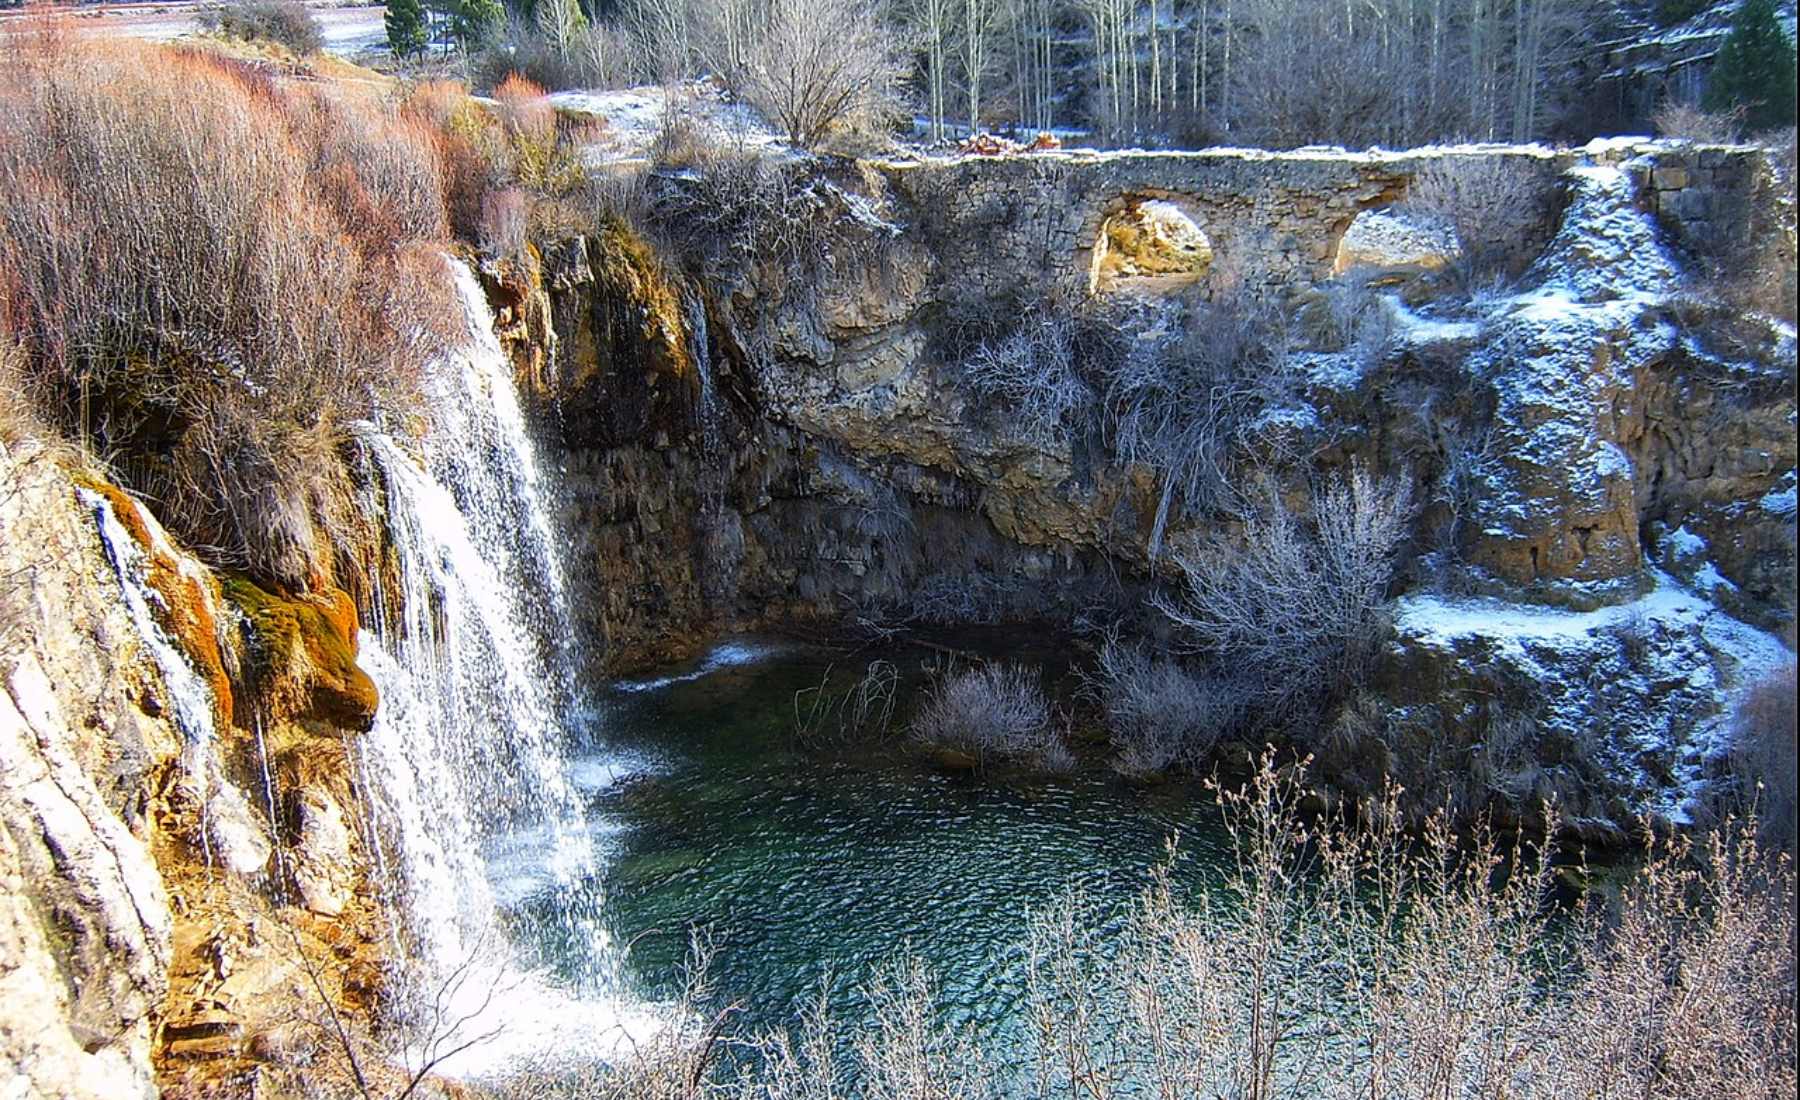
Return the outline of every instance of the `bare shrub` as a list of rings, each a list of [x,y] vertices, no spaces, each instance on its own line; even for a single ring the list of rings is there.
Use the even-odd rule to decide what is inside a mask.
[[[322,28],[307,6],[299,0],[233,0],[215,7],[203,8],[195,18],[202,30],[249,41],[268,41],[277,43],[302,56],[318,51],[323,44]]]
[[[1120,461],[1154,470],[1162,487],[1150,542],[1150,557],[1159,558],[1167,524],[1180,515],[1204,509],[1230,492],[1233,466],[1247,426],[1258,413],[1278,399],[1289,376],[1286,331],[1280,317],[1248,297],[1228,297],[1215,302],[1198,304],[1170,319],[1160,338],[1139,343],[1126,353],[1103,361],[1103,406],[1108,432]]]
[[[1534,176],[1521,172],[1499,157],[1468,156],[1434,158],[1408,184],[1404,206],[1413,213],[1454,231],[1459,247],[1447,268],[1465,291],[1486,280],[1513,275],[1520,242],[1526,239],[1543,214],[1543,198],[1534,187]]]
[[[1119,751],[1113,766],[1126,775],[1156,775],[1175,767],[1201,768],[1220,740],[1232,734],[1246,719],[1254,693],[1251,685],[1190,673],[1170,656],[1155,654],[1143,645],[1128,645],[1111,636],[1103,642],[1089,686],[1102,705],[1113,740]]]
[[[1440,812],[1413,834],[1393,786],[1348,816],[1308,816],[1305,768],[1280,765],[1267,753],[1242,787],[1216,789],[1231,849],[1222,879],[1191,900],[1174,875],[1175,843],[1119,927],[1072,889],[1032,912],[1024,944],[1026,1047],[1009,1067],[965,1039],[937,1005],[932,973],[910,954],[882,966],[855,986],[873,1020],[850,1038],[830,1013],[828,977],[787,1033],[735,1037],[692,970],[669,1029],[610,1067],[538,1067],[493,1090],[494,1096],[818,1100],[848,1095],[939,1100],[1018,1095],[1109,1100],[1130,1096],[1357,1098],[1699,1096],[1788,1097],[1796,1086],[1794,871],[1789,857],[1760,848],[1755,831],[1731,823],[1701,841],[1652,845],[1615,891],[1589,893],[1571,910],[1556,903],[1558,852],[1484,825],[1458,832]],[[752,1054],[733,1073],[722,1054],[728,1043]]]
[[[1156,596],[1154,605],[1182,631],[1187,646],[1263,682],[1276,696],[1291,699],[1309,691],[1334,689],[1352,680],[1372,650],[1397,548],[1406,535],[1410,511],[1410,480],[1397,476],[1377,478],[1358,466],[1314,495],[1311,524],[1295,514],[1272,485],[1264,483],[1261,500],[1236,541],[1215,537],[1199,548],[1176,555],[1185,583],[1180,594]]]
[[[1313,350],[1331,353],[1353,352],[1360,363],[1374,363],[1385,357],[1394,340],[1395,317],[1392,304],[1378,289],[1352,272],[1308,290],[1297,297],[1295,312],[1300,335]]]
[[[1769,844],[1792,853],[1796,840],[1796,717],[1796,667],[1792,662],[1753,685],[1740,701],[1733,720],[1732,761],[1743,801],[1754,810]]]
[[[962,375],[975,392],[999,403],[1006,411],[1007,422],[1020,425],[1028,438],[1048,446],[1066,440],[1072,428],[1095,402],[1094,390],[1076,373],[1076,320],[1067,310],[1028,310],[1010,335],[981,343],[961,365]]]
[[[1545,1006],[1549,1037],[1545,1078],[1569,1090],[1562,1095],[1640,1095],[1786,1097],[1796,1090],[1795,874],[1791,856],[1761,847],[1753,822],[1728,821],[1698,842],[1676,840],[1649,850],[1645,866],[1623,884],[1615,906],[1591,897],[1576,937],[1562,999]]]
[[[1533,715],[1505,710],[1495,703],[1487,716],[1485,732],[1475,755],[1477,778],[1488,791],[1513,805],[1526,805],[1537,793],[1541,770],[1537,748],[1538,722]]]
[[[863,116],[882,112],[905,71],[885,21],[885,4],[852,0],[769,0],[764,20],[726,72],[728,80],[741,95],[782,128],[792,144],[812,149],[835,131]]]
[[[666,95],[657,130],[650,145],[650,155],[653,163],[662,168],[673,169],[705,168],[727,153],[716,135],[700,117],[689,98],[670,90]]]
[[[912,736],[922,744],[969,755],[981,766],[992,760],[1022,762],[1052,770],[1066,770],[1074,761],[1054,722],[1053,711],[1036,672],[1014,663],[995,662],[941,676],[930,688],[912,724]]]
[[[681,242],[685,253],[698,265],[723,261],[743,269],[767,263],[800,279],[803,286],[818,278],[817,272],[829,263],[826,233],[832,203],[823,183],[804,168],[758,154],[722,154],[701,164],[700,170],[655,192],[650,204],[652,218],[668,236]]]
[[[511,256],[517,254],[524,246],[529,225],[529,199],[519,188],[505,188],[487,193],[483,198],[479,241],[484,251],[497,256]]]
[[[1718,112],[1708,112],[1695,105],[1671,101],[1667,101],[1653,113],[1651,120],[1658,136],[1662,138],[1708,144],[1734,144],[1741,137],[1744,111],[1740,108]]]
[[[343,515],[344,474],[337,456],[343,425],[380,407],[409,407],[419,368],[459,319],[439,251],[447,235],[437,148],[424,128],[392,111],[342,101],[324,88],[275,84],[251,70],[200,54],[125,43],[75,43],[16,56],[0,73],[0,97],[9,118],[0,138],[0,321],[26,355],[38,407],[67,433],[119,458],[118,473],[191,545],[289,587],[303,588],[331,571],[317,528]]]

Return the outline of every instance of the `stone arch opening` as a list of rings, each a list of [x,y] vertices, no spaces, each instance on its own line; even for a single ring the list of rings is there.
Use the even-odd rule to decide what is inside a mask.
[[[1146,197],[1131,199],[1103,219],[1093,249],[1089,286],[1092,293],[1109,293],[1129,290],[1165,294],[1203,279],[1215,259],[1212,243],[1193,216],[1174,199]]]

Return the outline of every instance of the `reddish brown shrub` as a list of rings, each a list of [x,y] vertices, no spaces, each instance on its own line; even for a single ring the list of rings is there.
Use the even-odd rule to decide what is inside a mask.
[[[203,54],[130,43],[93,43],[48,37],[16,43],[0,73],[0,324],[23,351],[39,406],[65,430],[112,454],[129,486],[160,502],[164,520],[191,544],[213,548],[216,557],[295,588],[329,575],[318,525],[333,515],[344,477],[334,446],[346,421],[409,403],[418,369],[458,316],[439,252],[447,235],[442,172],[436,142],[424,124],[377,104],[275,79]]]
[[[479,240],[484,251],[503,256],[515,254],[524,245],[529,227],[530,212],[528,195],[516,188],[505,188],[490,192],[484,197]]]
[[[550,104],[542,87],[514,73],[505,78],[494,90],[493,97],[498,103],[498,115],[509,136],[526,136],[535,140],[554,140],[555,110]]]

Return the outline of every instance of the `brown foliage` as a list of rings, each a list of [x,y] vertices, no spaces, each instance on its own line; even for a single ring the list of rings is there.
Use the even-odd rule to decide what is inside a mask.
[[[330,573],[319,535],[345,514],[346,485],[338,453],[345,422],[408,403],[420,367],[456,314],[439,251],[448,236],[440,155],[431,129],[418,118],[314,86],[281,83],[259,70],[198,53],[125,43],[87,43],[46,35],[15,42],[0,81],[0,327],[23,349],[35,402],[59,427],[113,456],[127,485],[155,502],[176,533],[225,561],[292,587],[316,584]]]

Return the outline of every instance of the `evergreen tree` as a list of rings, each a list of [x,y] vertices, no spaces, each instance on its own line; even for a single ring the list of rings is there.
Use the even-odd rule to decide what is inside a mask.
[[[431,40],[425,10],[421,0],[388,0],[384,21],[389,45],[396,57],[403,58],[423,53]]]
[[[1746,127],[1753,131],[1793,125],[1796,117],[1796,51],[1778,23],[1774,0],[1744,0],[1734,17],[1731,31],[1719,52],[1710,75],[1703,105],[1709,110],[1720,111],[1743,107]]]
[[[454,0],[450,18],[450,29],[452,37],[466,50],[495,34],[505,22],[506,14],[500,0]]]

